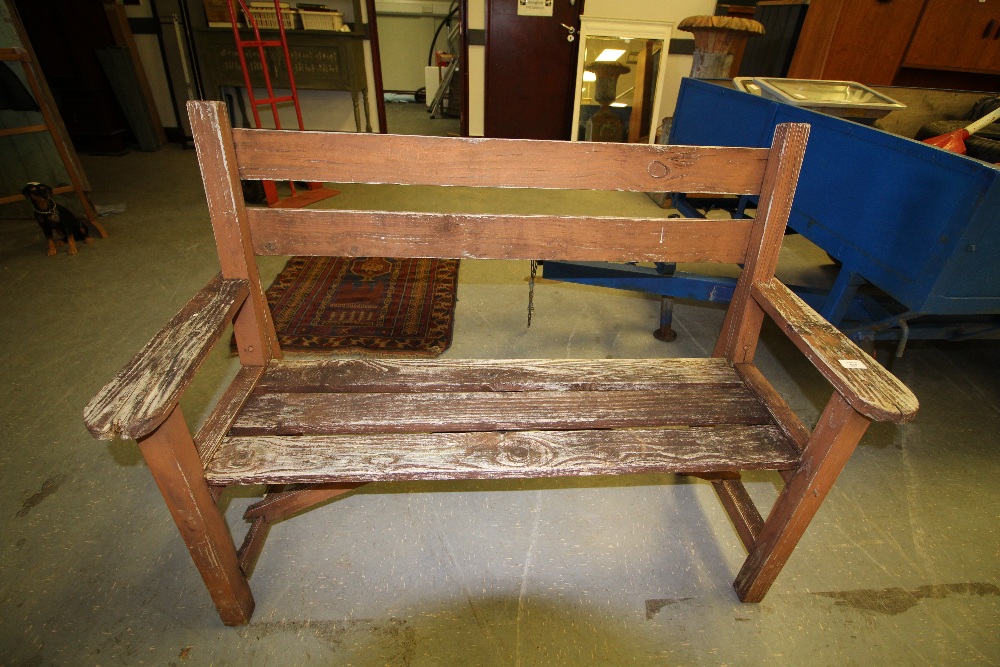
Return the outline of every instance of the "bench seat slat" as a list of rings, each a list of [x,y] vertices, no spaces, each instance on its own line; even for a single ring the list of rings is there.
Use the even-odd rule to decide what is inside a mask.
[[[603,359],[445,360],[401,360],[361,359],[306,361],[271,361],[256,388],[256,392],[459,392],[480,391],[579,390],[601,391],[622,390],[662,390],[687,385],[733,387],[742,385],[743,381],[724,359],[718,358],[672,359]]]
[[[649,426],[722,424],[758,424],[770,422],[770,415],[746,388],[729,389],[682,387],[667,391],[572,392],[565,391],[420,393],[416,394],[384,393],[317,393],[264,394],[252,396],[230,430],[230,435],[291,434],[402,433],[504,430],[568,430],[584,428],[627,428]]]
[[[798,454],[776,426],[764,425],[620,430],[540,431],[350,436],[296,436],[227,437],[213,460],[207,465],[206,476],[211,484],[362,482],[422,479],[492,479],[669,472],[706,472],[723,470],[788,469],[798,463]]]

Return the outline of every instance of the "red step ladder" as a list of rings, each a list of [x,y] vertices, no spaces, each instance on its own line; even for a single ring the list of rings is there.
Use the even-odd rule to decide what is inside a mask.
[[[244,0],[230,0],[228,5],[232,27],[247,92],[256,128],[262,128],[259,107],[266,106],[270,107],[275,129],[282,129],[278,108],[278,104],[293,103],[299,130],[305,130],[285,31],[285,20],[293,14],[282,12],[280,0],[273,0],[274,15],[262,12],[257,2],[255,7],[256,17]],[[279,197],[274,181],[262,181],[268,206],[275,208],[299,208],[339,194],[336,190],[325,188],[319,183],[309,183],[305,192],[296,192],[295,183],[288,183],[292,195],[284,199]],[[280,48],[283,55],[291,94],[283,96],[276,96],[273,88],[266,49]],[[267,97],[257,98],[247,64],[245,49],[256,49],[260,61]],[[244,39],[240,31],[237,4],[253,33],[253,39]],[[264,29],[277,29],[278,39],[261,37],[261,23]]]

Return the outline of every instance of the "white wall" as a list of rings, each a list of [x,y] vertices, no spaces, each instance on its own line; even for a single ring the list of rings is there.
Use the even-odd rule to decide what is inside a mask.
[[[714,13],[716,4],[715,0],[585,0],[584,16],[617,19],[666,21],[676,23],[689,16],[700,15],[710,15]]]
[[[424,69],[435,31],[448,12],[450,3],[444,1],[426,2],[419,0],[385,0],[376,2],[383,84],[384,90],[414,91],[424,86]],[[435,44],[435,50],[447,51],[447,26],[440,31]]]
[[[162,57],[158,36],[150,34],[134,34],[133,38],[161,122],[164,127],[179,127],[171,96],[169,80]],[[140,0],[140,5],[125,5],[125,14],[130,18],[153,18],[153,13],[148,0]]]
[[[469,75],[468,80],[469,114],[468,123],[470,136],[485,136],[485,46],[469,46],[468,48],[468,67]],[[485,30],[486,19],[485,0],[468,0],[468,26],[470,30]]]

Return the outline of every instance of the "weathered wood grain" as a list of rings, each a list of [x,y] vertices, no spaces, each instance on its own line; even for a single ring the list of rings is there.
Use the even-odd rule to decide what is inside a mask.
[[[212,498],[214,502],[218,504],[221,498],[225,491],[229,487],[226,485],[209,485],[209,491]]]
[[[276,522],[321,503],[354,490],[365,483],[328,483],[307,485],[303,488],[295,488],[272,494],[249,506],[242,515],[245,520],[261,518],[269,523]]]
[[[187,107],[223,277],[245,279],[249,284],[249,299],[234,322],[234,331],[241,362],[245,365],[263,365],[272,358],[280,358],[281,354],[255,260],[246,217],[246,211],[231,134],[232,130],[226,107],[223,103],[210,101],[189,101]]]
[[[758,535],[763,526],[764,522],[757,508],[747,492],[740,478],[712,480],[713,487],[719,497],[724,508],[732,521],[737,532],[748,551],[752,550]]]
[[[241,179],[292,180],[345,183],[406,184],[514,188],[694,192],[750,194],[760,191],[767,149],[550,141],[523,141],[502,139],[429,137],[370,134],[233,129]]]
[[[264,372],[266,367],[258,366],[242,366],[193,439],[203,462],[209,460],[234,421],[239,411],[243,406]]]
[[[743,381],[723,358],[664,359],[519,359],[491,360],[457,359],[438,360],[342,359],[298,361],[294,360],[272,361],[256,385],[256,392],[402,392],[535,391],[539,390],[564,391],[662,390],[688,385],[723,387],[739,386]]]
[[[805,152],[810,126],[802,123],[784,123],[776,125],[748,251],[748,258],[744,266],[725,317],[713,355],[726,357],[733,363],[753,362],[764,313],[750,296],[751,284],[772,279],[775,271]]]
[[[246,280],[228,280],[218,276],[190,300],[182,309],[84,408],[84,421],[92,435],[99,439],[136,439],[148,434],[168,416],[200,365],[249,294]]]
[[[745,602],[760,602],[789,557],[868,427],[870,420],[855,410],[839,394],[834,393],[823,412],[802,456],[802,461],[779,495],[734,583],[739,598]]]
[[[773,279],[766,282],[754,284],[752,293],[754,298],[854,409],[871,419],[881,421],[904,422],[912,420],[919,407],[917,399],[907,387],[881,365],[864,352],[840,331],[818,314],[782,283]]]
[[[726,426],[671,429],[641,429],[602,431],[547,431],[348,436],[228,437],[206,470],[206,477],[214,483],[269,483],[362,482],[422,479],[488,479],[744,469],[769,469],[792,466],[798,455],[775,426]]]
[[[769,422],[771,416],[744,387],[722,389],[683,387],[666,391],[614,391],[572,392],[562,391],[425,393],[413,394],[391,393],[317,393],[260,394],[252,396],[230,430],[231,435],[383,433],[554,429],[567,430],[586,428],[628,428],[648,426],[728,424],[760,424]]]
[[[270,522],[261,516],[251,521],[251,524],[237,553],[240,570],[247,579],[251,576],[261,553],[270,527]]]
[[[176,406],[160,425],[147,435],[139,438],[138,443],[144,458],[223,622],[227,625],[240,625],[249,622],[255,603],[246,579],[240,567],[236,549],[223,516],[210,492],[197,452],[180,408]]]
[[[800,451],[805,447],[810,434],[809,430],[781,396],[766,379],[756,366],[748,363],[734,364],[734,370],[747,386],[770,413],[775,423],[789,438]]]
[[[256,208],[247,211],[255,252],[261,255],[373,256],[499,259],[542,259],[576,261],[650,261],[743,263],[753,221],[644,218],[575,217],[362,211]]]

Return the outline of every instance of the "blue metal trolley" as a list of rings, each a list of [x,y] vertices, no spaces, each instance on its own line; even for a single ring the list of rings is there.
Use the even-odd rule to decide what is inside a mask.
[[[789,225],[840,262],[840,270],[829,292],[792,287],[826,317],[860,342],[891,338],[902,342],[912,338],[959,339],[1000,335],[1000,167],[948,152],[871,127],[746,93],[719,83],[684,78],[668,141],[677,144],[768,147],[775,125],[784,122],[808,122],[812,129]],[[643,266],[549,263],[543,267],[545,278],[648,292],[664,296],[710,301],[729,301],[734,280],[673,271],[673,265]],[[674,204],[689,216],[691,203],[678,192]],[[665,304],[660,331],[669,331],[670,310],[667,298]]]

